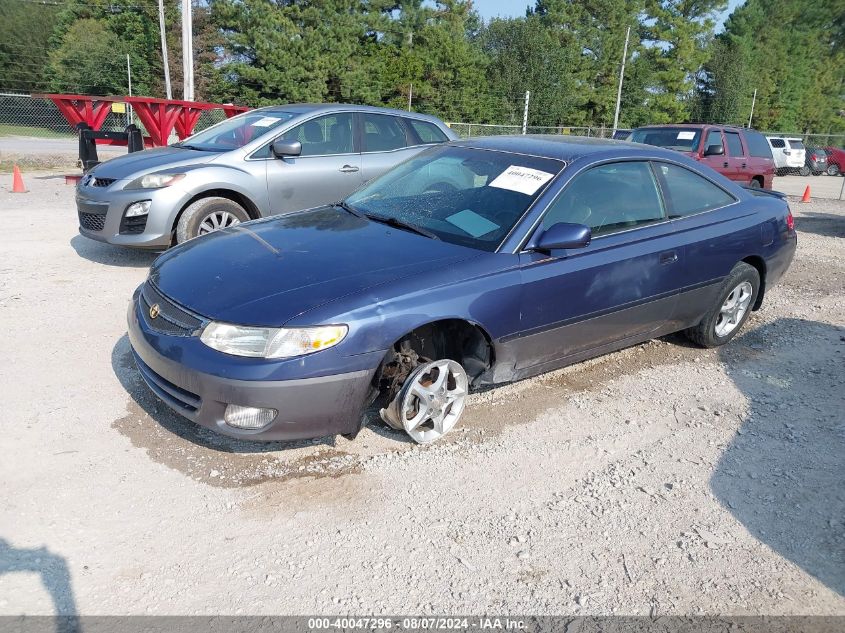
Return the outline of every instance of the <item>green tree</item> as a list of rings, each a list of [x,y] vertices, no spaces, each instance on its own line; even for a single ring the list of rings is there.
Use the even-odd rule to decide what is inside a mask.
[[[104,21],[91,18],[83,18],[75,21],[63,36],[60,47],[50,54],[47,72],[50,79],[52,91],[79,94],[92,94],[103,95],[126,94],[128,88],[124,44],[117,35],[110,31]]]

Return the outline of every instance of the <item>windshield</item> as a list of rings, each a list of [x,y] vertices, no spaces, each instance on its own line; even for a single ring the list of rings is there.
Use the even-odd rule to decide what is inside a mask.
[[[252,111],[230,118],[204,130],[175,145],[179,147],[185,147],[198,150],[224,152],[239,148],[295,117],[293,113],[274,111]]]
[[[347,198],[345,203],[354,210],[377,220],[397,220],[432,234],[444,241],[488,251],[494,251],[540,193],[564,166],[562,161],[501,152],[449,146],[427,150],[371,182]]]
[[[680,151],[692,152],[698,149],[701,130],[697,129],[681,128],[643,128],[634,130],[628,140],[635,142],[647,144]]]

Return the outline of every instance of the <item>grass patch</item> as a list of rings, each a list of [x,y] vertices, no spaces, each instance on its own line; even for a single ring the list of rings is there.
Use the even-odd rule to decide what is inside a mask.
[[[0,137],[9,136],[17,136],[47,138],[71,138],[75,136],[72,132],[60,132],[47,128],[31,126],[0,124]]]

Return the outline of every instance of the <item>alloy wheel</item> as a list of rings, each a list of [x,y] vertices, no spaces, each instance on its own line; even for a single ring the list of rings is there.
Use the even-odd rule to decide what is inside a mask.
[[[240,223],[240,219],[233,214],[227,211],[218,211],[210,214],[203,219],[199,226],[198,235],[203,235],[226,227],[235,225]]]
[[[463,411],[468,391],[468,377],[462,366],[454,361],[445,359],[427,363],[416,368],[409,376],[402,390],[398,409],[399,417],[404,429],[415,442],[422,444],[429,443],[439,439],[455,426]]]
[[[717,320],[715,326],[715,334],[721,338],[727,336],[739,325],[749,308],[753,297],[753,288],[751,283],[747,281],[743,281],[730,292],[726,298],[722,306]]]

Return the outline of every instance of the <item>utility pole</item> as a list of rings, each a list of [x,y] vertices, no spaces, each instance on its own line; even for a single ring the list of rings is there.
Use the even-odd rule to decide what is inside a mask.
[[[193,47],[192,46],[192,9],[191,0],[182,0],[182,35],[184,100],[189,101],[194,101]]]
[[[408,106],[408,110],[410,113],[412,105],[413,88],[413,84],[411,83],[409,87]]]
[[[131,70],[130,59],[129,54],[126,55],[127,69],[128,91],[128,96],[132,96]],[[132,113],[131,104],[129,104],[127,108],[127,125],[132,124]]]
[[[624,74],[630,33],[630,25],[627,28],[620,74],[618,86],[613,128],[613,136],[616,133],[619,121],[622,87],[624,78]]]
[[[752,99],[751,112],[749,118],[748,124],[748,128],[751,128],[753,115],[756,101],[756,96],[757,90],[755,87]]]
[[[165,33],[165,21],[163,0],[158,0],[161,47],[164,71],[166,92],[166,97],[168,100],[172,99],[172,96],[167,45]]]
[[[522,134],[525,135],[527,131],[528,113],[530,97],[530,91],[526,91],[525,96],[524,115],[523,119]]]

